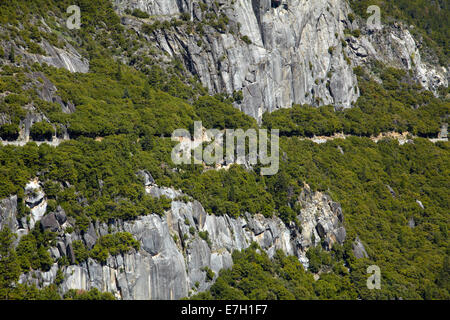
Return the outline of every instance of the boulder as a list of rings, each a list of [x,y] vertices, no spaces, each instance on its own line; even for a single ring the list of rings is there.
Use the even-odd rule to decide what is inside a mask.
[[[91,222],[88,229],[83,235],[83,239],[88,249],[92,249],[96,242],[98,237],[97,236],[95,229],[92,223]]]
[[[205,223],[207,214],[200,202],[196,201],[194,201],[193,204],[193,219],[195,223],[198,226],[199,230],[202,230]]]
[[[63,208],[60,206],[58,206],[56,211],[55,213],[55,217],[59,224],[62,225],[67,221],[67,217],[65,212]]]
[[[356,258],[360,259],[363,258],[368,258],[368,255],[366,251],[364,246],[360,240],[358,236],[353,243],[352,246],[352,250]]]
[[[413,229],[414,227],[415,229],[416,224],[414,219],[412,216],[408,221],[408,226]]]
[[[338,243],[342,245],[344,243],[346,236],[346,231],[344,227],[339,227],[335,232],[336,239]]]
[[[15,195],[1,200],[0,201],[0,230],[5,226],[9,227],[9,228],[12,232],[16,232],[16,231],[19,227],[19,226],[16,215],[17,213],[17,196]]]
[[[247,212],[246,211],[245,216],[247,220],[249,229],[253,232],[256,236],[262,233],[266,230],[266,227],[262,224],[263,218],[261,215],[257,215],[253,216],[249,213]]]
[[[155,184],[155,181],[151,174],[146,170],[139,170],[136,174],[143,179],[144,185],[145,186],[149,186]]]
[[[330,204],[331,209],[333,213],[337,216],[340,222],[343,223],[344,217],[342,211],[341,205],[339,203],[332,201]]]
[[[55,213],[51,213],[46,215],[40,220],[41,222],[41,226],[44,231],[48,230],[53,232],[57,232],[60,226],[56,218],[56,214]]]

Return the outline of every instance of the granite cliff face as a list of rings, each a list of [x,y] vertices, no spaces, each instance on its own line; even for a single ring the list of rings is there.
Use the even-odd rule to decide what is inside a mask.
[[[16,194],[0,201],[0,231],[5,225],[13,232],[17,234],[17,238],[15,240],[16,245],[22,236],[28,233],[35,226],[36,222],[40,221],[46,212],[47,206],[47,199],[37,178],[32,180],[25,186],[24,190],[25,198],[24,196],[25,205],[29,210],[27,214],[19,215],[18,208],[18,198]]]
[[[66,217],[61,207],[54,212],[38,215],[32,210],[30,221],[41,221],[42,228],[58,232],[57,245],[49,249],[51,255],[55,260],[62,256],[67,256],[72,265],[61,268],[65,278],[61,286],[63,292],[72,289],[88,290],[93,288],[114,293],[118,299],[177,299],[188,296],[192,292],[206,290],[212,285],[220,270],[232,266],[232,251],[248,248],[252,242],[256,243],[271,256],[279,249],[290,255],[297,256],[304,266],[308,267],[308,260],[305,254],[309,247],[323,244],[327,250],[333,243],[342,244],[346,236],[340,204],[333,202],[325,193],[313,192],[306,186],[298,199],[303,208],[297,218],[300,226],[293,223],[287,226],[278,218],[266,218],[261,215],[238,217],[208,215],[198,201],[183,202],[178,200],[183,193],[170,188],[162,188],[148,181],[146,188],[148,193],[155,197],[166,196],[172,199],[171,209],[165,212],[164,216],[153,214],[140,217],[134,221],[116,221],[111,224],[100,223],[92,224],[84,234],[63,232],[71,223],[71,219]],[[72,244],[73,240],[82,240],[90,249],[100,236],[125,230],[141,243],[140,251],[132,251],[122,255],[110,256],[104,265],[90,258],[80,265],[76,265]],[[0,227],[7,224],[15,233],[26,233],[31,225],[22,226],[21,220],[17,221],[17,196],[2,200],[0,204]],[[20,283],[33,283],[40,287],[48,285],[56,279],[58,265],[55,263],[48,272],[34,271],[24,274],[20,278]],[[26,204],[35,208],[46,199],[36,179],[26,187],[35,192],[27,197]],[[214,279],[208,279],[205,272],[209,268],[215,273]]]
[[[207,26],[203,35],[186,33],[184,29],[156,32],[147,40],[156,42],[159,48],[173,56],[181,57],[189,71],[193,74],[198,75],[204,85],[208,87],[211,93],[224,92],[229,94],[242,90],[244,98],[241,104],[235,105],[245,113],[259,119],[265,111],[271,112],[279,108],[290,108],[293,103],[332,104],[338,107],[350,107],[359,95],[356,78],[352,72],[352,67],[346,63],[341,52],[340,37],[343,37],[344,25],[340,20],[345,20],[349,9],[345,1],[288,1],[288,6],[271,7],[271,0],[259,1],[219,1],[220,10],[228,17],[231,28],[240,30],[233,33],[219,33],[214,28]],[[168,16],[190,11],[184,1],[150,1],[116,0],[116,5],[119,11],[125,8],[138,8],[152,15]],[[199,1],[194,1],[191,13],[195,19],[201,21],[205,15],[200,8]],[[249,37],[251,43],[244,41],[243,36]],[[205,1],[208,5],[212,5],[213,1]]]
[[[234,103],[237,108],[259,120],[265,111],[271,112],[279,108],[290,108],[292,104],[333,105],[337,108],[348,108],[360,96],[357,81],[352,68],[376,59],[388,65],[412,71],[417,81],[426,89],[435,90],[441,85],[448,86],[448,72],[444,68],[423,62],[419,52],[420,45],[400,23],[393,27],[385,26],[380,30],[371,30],[362,19],[350,20],[348,16],[351,10],[346,0],[287,0],[279,2],[268,0],[224,0],[216,2],[209,0],[114,0],[115,8],[119,14],[123,14],[125,9],[139,9],[151,14],[152,20],[169,20],[183,13],[190,13],[193,21],[197,23],[205,20],[208,8],[217,15],[221,14],[227,17],[229,30],[221,33],[206,24],[202,33],[192,32],[183,28],[156,30],[146,38],[164,52],[183,61],[187,70],[198,77],[211,93],[243,91],[243,103]],[[141,21],[125,15],[121,22],[140,33]],[[356,38],[345,32],[358,29],[362,35]]]

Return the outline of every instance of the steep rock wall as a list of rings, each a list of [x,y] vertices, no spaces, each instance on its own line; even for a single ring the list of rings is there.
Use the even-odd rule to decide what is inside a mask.
[[[271,8],[270,0],[260,1],[237,0],[237,1],[220,1],[221,11],[227,15],[230,26],[240,25],[239,33],[219,33],[211,27],[205,27],[205,35],[189,34],[180,29],[176,31],[158,31],[148,40],[157,42],[159,48],[173,56],[182,57],[188,70],[199,76],[203,84],[209,88],[211,93],[224,92],[231,94],[242,89],[244,96],[242,103],[235,105],[247,114],[259,119],[265,111],[271,112],[279,108],[290,108],[293,103],[332,104],[338,107],[350,107],[359,95],[356,78],[353,73],[351,66],[346,63],[342,54],[339,36],[343,36],[344,26],[340,21],[346,19],[349,9],[345,1],[335,0],[301,1],[288,1],[288,7]],[[116,0],[116,8],[120,12],[126,8],[138,8],[152,15],[176,15],[182,11],[189,12],[189,6],[183,1],[163,1],[150,1]],[[198,1],[194,1],[191,12],[196,19],[202,20],[204,14],[199,8]],[[241,39],[245,35],[252,41],[251,45]],[[200,39],[203,46],[197,46]]]
[[[55,213],[48,213],[40,217],[41,227],[58,231],[56,246],[49,249],[50,254],[55,260],[62,256],[67,256],[72,265],[61,268],[64,275],[64,280],[60,287],[63,293],[70,289],[88,290],[94,288],[111,292],[119,299],[178,299],[187,296],[191,293],[208,289],[213,283],[221,269],[232,267],[232,251],[245,249],[254,241],[272,257],[278,249],[287,254],[297,256],[304,266],[308,266],[306,252],[309,247],[323,244],[328,250],[334,243],[342,244],[346,236],[340,204],[334,202],[325,194],[318,192],[311,192],[306,185],[298,200],[303,208],[298,216],[299,226],[292,223],[286,226],[278,217],[268,218],[258,215],[235,218],[207,214],[201,204],[197,201],[183,202],[178,200],[182,193],[170,188],[161,188],[150,182],[146,191],[154,197],[164,195],[172,199],[171,208],[162,217],[155,214],[140,217],[133,221],[117,221],[112,224],[99,223],[91,224],[87,232],[80,234],[73,231],[70,235],[64,231],[71,223],[60,207]],[[73,240],[82,240],[90,249],[100,236],[120,231],[130,232],[142,245],[139,251],[131,251],[122,255],[110,256],[103,265],[90,258],[81,264],[76,265],[72,244]],[[14,217],[17,206],[17,198],[11,197],[0,202],[0,227],[7,225],[16,233],[23,232],[23,226]],[[48,285],[56,279],[58,266],[55,262],[49,271],[43,272],[38,270],[23,274],[20,278],[20,283],[33,283],[40,287]],[[35,205],[43,201],[46,195],[36,191],[34,198],[28,196],[26,204]],[[213,280],[208,280],[205,267],[211,269],[215,275]],[[208,238],[200,236],[200,232],[207,232]],[[30,182],[28,189],[32,187]]]
[[[180,58],[191,73],[198,76],[211,93],[231,93],[242,90],[244,98],[242,103],[234,103],[237,108],[260,121],[264,112],[290,107],[294,104],[324,105],[331,104],[338,108],[349,108],[359,96],[358,84],[352,68],[358,65],[368,66],[367,62],[378,60],[388,65],[412,71],[416,79],[424,88],[434,91],[441,85],[448,86],[448,72],[445,68],[422,61],[419,50],[420,44],[412,36],[408,29],[399,23],[376,30],[368,28],[366,21],[359,19],[351,22],[348,17],[351,10],[346,0],[284,0],[283,5],[273,8],[270,1],[232,0],[217,1],[219,7],[213,6],[213,0],[115,0],[114,5],[119,14],[123,14],[125,9],[139,9],[150,14],[153,20],[169,20],[183,13],[190,13],[194,22],[205,21],[206,14],[200,7],[200,3],[214,8],[216,14],[223,13],[228,17],[228,32],[220,32],[206,25],[202,34],[188,32],[182,28],[157,30],[146,39],[170,56]],[[140,21],[127,17],[122,20],[125,25],[140,32]],[[345,33],[345,30],[361,30],[361,36],[357,38]],[[251,43],[242,39],[246,35]]]

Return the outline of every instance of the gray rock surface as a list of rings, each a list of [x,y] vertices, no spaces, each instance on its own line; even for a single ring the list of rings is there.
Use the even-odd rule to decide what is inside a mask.
[[[65,254],[68,258],[70,262],[70,263],[74,264],[76,261],[75,254],[74,252],[72,243],[71,242],[66,245],[66,249]]]
[[[83,239],[88,249],[92,249],[92,248],[95,244],[98,238],[96,231],[93,224],[91,222],[90,224],[87,231],[83,234]]]
[[[1,200],[0,201],[0,231],[5,226],[9,228],[12,232],[16,232],[18,228],[17,213],[17,196],[15,195]]]
[[[41,72],[28,72],[27,77],[30,81],[23,86],[23,90],[27,90],[36,91],[39,98],[51,103],[58,103],[61,107],[62,112],[67,113],[73,113],[75,110],[75,106],[71,101],[65,102],[62,99],[58,94],[56,86]],[[32,104],[28,104],[23,107],[27,115],[19,122],[19,135],[15,141],[4,141],[0,138],[0,143],[22,146],[31,140],[30,131],[33,125],[38,122],[52,122],[41,111]],[[67,127],[63,124],[58,131],[54,124],[55,133],[52,138],[52,141],[44,141],[56,146],[63,140],[68,140],[69,138]],[[0,114],[0,124],[6,123],[10,123],[9,115],[4,114]],[[39,144],[45,142],[43,141],[35,141]],[[56,134],[59,130],[61,133]]]
[[[416,200],[416,202],[419,206],[421,209],[425,209],[424,205],[423,204],[420,200]]]
[[[359,259],[364,258],[368,258],[368,255],[363,244],[359,238],[358,236],[353,243],[352,245],[352,249],[355,256],[355,257]]]
[[[181,58],[190,72],[198,76],[211,93],[224,92],[229,94],[242,90],[244,98],[241,104],[234,104],[237,108],[259,120],[265,111],[273,111],[280,108],[290,108],[293,103],[307,103],[315,105],[332,104],[338,107],[350,107],[359,95],[356,77],[353,73],[352,67],[345,62],[340,39],[344,37],[343,31],[345,26],[341,21],[346,19],[350,9],[345,1],[337,0],[318,0],[314,1],[296,0],[289,1],[288,11],[282,6],[271,9],[270,0],[258,1],[236,0],[238,1],[220,1],[221,11],[229,18],[229,27],[237,31],[233,33],[220,33],[211,27],[206,25],[204,35],[190,34],[180,28],[175,31],[157,31],[148,40],[155,42],[160,49],[173,57]],[[194,0],[192,11],[189,10],[188,1],[144,0],[115,0],[116,11],[122,12],[126,8],[138,8],[162,19],[185,12],[191,12],[197,21],[204,18],[198,2]],[[249,44],[240,38],[246,36],[253,42]],[[129,26],[137,29],[136,24],[130,21]],[[205,1],[210,7],[213,1]],[[198,46],[200,40],[203,44]]]
[[[292,223],[287,227],[278,217],[266,218],[259,214],[236,218],[208,215],[198,201],[186,202],[175,200],[183,193],[169,188],[164,188],[153,185],[147,192],[155,196],[165,195],[172,199],[171,209],[167,211],[163,217],[153,214],[140,217],[134,221],[117,221],[112,224],[99,223],[91,224],[86,232],[81,236],[75,233],[70,235],[61,233],[58,237],[56,246],[49,249],[52,256],[67,256],[72,265],[62,268],[65,278],[61,286],[62,292],[72,289],[88,290],[95,287],[102,291],[112,292],[119,299],[179,299],[197,291],[207,290],[213,283],[221,269],[232,267],[232,251],[248,248],[254,241],[272,257],[278,249],[295,256],[307,267],[306,251],[313,245],[317,245],[324,239],[328,250],[334,242],[342,244],[345,239],[345,230],[342,224],[342,209],[324,193],[312,192],[307,185],[298,200],[303,206],[298,218],[301,228]],[[91,247],[99,235],[107,234],[109,230],[130,232],[141,244],[140,250],[108,258],[106,263],[102,265],[92,259],[75,266],[75,257],[72,244],[72,240],[83,240],[87,246]],[[53,269],[47,272],[34,271],[21,276],[21,282],[34,283],[40,287],[52,282],[57,276]],[[215,275],[213,280],[207,279],[205,267],[211,269]],[[46,217],[51,216],[57,224],[56,212],[42,218],[47,227]],[[199,232],[208,233],[207,239],[200,237]],[[193,234],[188,230],[192,227],[196,230]],[[315,243],[311,238],[314,233]]]
[[[151,174],[146,170],[139,170],[137,173],[137,175],[141,177],[143,180],[144,184],[146,187],[151,185],[156,183],[155,182],[155,181]]]
[[[43,287],[52,284],[57,275],[58,265],[57,263],[54,263],[49,270],[45,272],[39,271],[33,271],[26,274],[22,274],[20,277],[18,282],[22,284],[24,283],[33,284],[39,287]]]
[[[290,108],[293,104],[332,105],[336,108],[347,108],[352,106],[359,96],[357,79],[353,72],[355,65],[369,68],[370,62],[377,60],[387,65],[411,71],[416,81],[426,89],[436,92],[440,86],[448,87],[449,71],[438,65],[429,53],[421,54],[421,47],[426,47],[424,39],[415,39],[407,28],[400,21],[379,30],[368,27],[366,21],[359,18],[352,22],[348,17],[351,10],[347,0],[286,0],[284,5],[273,8],[270,0],[113,0],[113,6],[122,17],[121,21],[125,26],[144,36],[149,44],[147,49],[159,49],[161,61],[168,61],[168,57],[177,59],[182,62],[190,74],[198,77],[211,94],[222,93],[232,94],[236,91],[242,91],[244,100],[234,103],[235,107],[260,121],[263,113],[267,111],[271,112],[280,108]],[[32,54],[14,44],[16,54],[25,57],[22,61],[44,63],[73,72],[89,72],[89,63],[62,37],[63,48],[56,48],[44,40],[40,44],[47,55]],[[226,31],[218,30],[205,23],[202,32],[191,32],[189,28],[181,26],[156,30],[151,35],[144,35],[141,30],[142,24],[179,18],[181,13],[189,13],[194,23],[207,22],[206,12],[200,8],[206,6],[216,15],[227,16]],[[70,102],[65,103],[55,93],[54,88],[44,80],[44,85],[40,93],[44,100],[60,103],[65,113],[74,112],[74,105]],[[150,18],[142,20],[123,13],[126,9],[139,9],[150,14]],[[345,29],[362,31],[358,38],[345,33]],[[11,45],[10,41],[0,41],[8,55]],[[7,123],[11,120],[0,115],[0,123]],[[51,32],[50,28],[44,24],[41,31]]]
[[[54,232],[58,231],[58,230],[60,226],[56,218],[56,214],[55,213],[51,213],[49,214],[44,216],[41,220],[41,226],[45,232],[45,230],[48,230]]]
[[[67,217],[65,212],[63,208],[60,206],[58,206],[56,210],[55,215],[56,219],[60,225],[62,225],[67,221]]]
[[[35,87],[39,97],[44,100],[51,103],[56,103],[60,104],[63,112],[66,113],[72,113],[75,111],[75,107],[71,101],[65,103],[62,99],[58,94],[56,86],[41,72],[32,72],[28,74],[29,78],[33,80],[32,85]]]
[[[443,139],[448,139],[448,123],[444,123],[444,125],[443,123],[440,131],[438,135],[438,138]]]
[[[32,54],[18,48],[16,51],[17,53],[22,55],[28,60],[32,63],[37,62],[41,64],[44,63],[53,66],[57,68],[62,68],[66,69],[71,72],[87,73],[89,70],[89,62],[84,58],[67,42],[64,49],[58,48],[53,46],[44,40],[41,46],[46,53],[46,55]]]
[[[190,73],[198,76],[211,93],[242,91],[244,98],[242,103],[235,103],[235,107],[260,121],[265,110],[271,112],[280,108],[290,108],[292,104],[333,105],[337,108],[349,108],[360,95],[353,67],[360,65],[366,67],[375,59],[394,67],[412,71],[415,78],[424,88],[434,91],[441,85],[448,86],[448,71],[434,63],[425,62],[418,49],[422,46],[401,23],[375,30],[368,28],[367,23],[359,18],[352,22],[347,18],[351,10],[346,0],[286,0],[287,6],[272,8],[270,0],[225,0],[217,2],[218,6],[213,6],[214,0],[189,1],[185,0],[114,0],[114,8],[122,15],[125,9],[139,9],[150,14],[152,20],[169,20],[183,13],[190,13],[194,22],[205,21],[205,13],[200,8],[200,3],[213,7],[216,14],[221,13],[228,17],[228,32],[220,32],[206,24],[201,34],[188,32],[186,28],[157,30],[146,38],[171,57],[180,59]],[[125,15],[122,21],[126,27],[134,29],[140,34],[142,21]],[[345,33],[345,29],[361,31],[361,36],[357,38]],[[241,40],[246,35],[252,43]]]

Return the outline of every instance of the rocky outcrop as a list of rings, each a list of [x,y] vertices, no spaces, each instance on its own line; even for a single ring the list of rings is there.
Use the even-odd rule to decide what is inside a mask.
[[[87,73],[89,70],[89,62],[86,58],[82,57],[74,47],[64,40],[64,48],[59,48],[52,45],[45,40],[44,40],[39,44],[42,50],[42,54],[31,53],[21,46],[18,46],[10,42],[0,42],[7,53],[6,58],[14,46],[14,53],[23,57],[23,58],[20,64],[26,64],[30,65],[34,63],[45,64],[58,68],[63,68],[71,72]],[[52,33],[52,29],[48,29],[44,32]],[[0,31],[4,30],[0,26]]]
[[[6,35],[0,41],[0,45],[4,50],[4,54],[0,58],[0,62],[24,67],[30,66],[34,63],[45,64],[58,68],[63,68],[71,72],[87,73],[89,70],[89,61],[78,52],[72,45],[74,42],[72,36],[60,29],[54,30],[53,24],[61,26],[66,23],[66,17],[58,17],[51,13],[52,27],[48,26],[44,18],[37,15],[32,15],[27,23],[35,26],[42,33],[52,34],[53,41],[48,41],[43,37],[38,37],[31,39],[23,35],[27,35],[29,30],[25,31],[26,28],[19,23],[14,31],[16,35],[11,34],[11,27],[6,24],[0,25],[0,33]],[[20,56],[20,59],[15,59],[11,62],[9,57],[12,50],[14,50],[14,56]],[[33,44],[34,50],[30,50],[30,40]]]
[[[392,25],[384,25],[382,30],[370,30],[366,25],[365,21],[355,22],[353,26],[349,25],[350,28],[361,30],[361,36],[357,38],[350,35],[346,35],[346,40],[349,45],[346,52],[354,64],[367,67],[371,61],[377,60],[389,66],[397,68],[411,71],[416,81],[424,88],[431,91],[436,92],[440,86],[448,87],[448,81],[449,75],[448,70],[438,65],[423,61],[420,51],[421,44],[413,37],[408,29],[401,23],[396,23]]]
[[[155,181],[151,174],[148,171],[144,170],[139,170],[137,173],[137,175],[143,179],[144,186],[147,187],[151,186],[151,185],[155,184]]]
[[[49,250],[51,255],[56,259],[61,256],[67,256],[72,265],[62,268],[64,279],[61,288],[63,292],[72,289],[88,290],[95,287],[103,291],[112,292],[119,299],[177,299],[187,296],[193,292],[206,290],[210,287],[221,269],[232,267],[232,251],[245,249],[254,241],[272,257],[278,249],[295,256],[307,267],[306,252],[310,246],[323,244],[327,250],[334,243],[342,244],[345,239],[341,206],[322,193],[312,192],[307,185],[298,200],[303,208],[298,216],[299,226],[293,223],[286,225],[277,217],[268,218],[257,214],[253,216],[247,214],[243,217],[216,216],[207,214],[201,204],[195,200],[188,202],[179,201],[182,192],[169,188],[161,188],[153,184],[147,187],[147,192],[155,197],[165,196],[172,199],[171,209],[162,216],[151,214],[140,217],[134,221],[116,221],[108,225],[98,222],[89,226],[88,231],[81,235],[76,233],[68,234],[61,232],[57,240],[57,245]],[[82,240],[90,249],[100,235],[122,231],[131,233],[141,244],[140,250],[108,258],[104,265],[90,259],[76,266],[72,244],[73,240]],[[48,272],[36,271],[21,275],[20,283],[34,283],[40,287],[52,282],[56,277],[56,270],[53,266]],[[61,231],[57,213],[51,213],[41,218],[41,225],[45,228]],[[215,273],[214,280],[207,277],[208,268]]]
[[[164,53],[181,60],[189,72],[198,76],[211,93],[227,93],[231,95],[234,91],[243,91],[243,102],[236,102],[235,106],[260,121],[264,112],[291,107],[293,103],[317,105],[332,104],[337,108],[350,107],[359,96],[357,81],[352,68],[358,65],[371,68],[369,62],[377,60],[394,67],[412,71],[416,80],[426,89],[436,91],[439,86],[448,86],[448,71],[438,65],[424,62],[419,51],[421,45],[400,22],[379,30],[367,28],[366,21],[349,19],[350,10],[347,0],[289,0],[280,5],[271,5],[271,0],[251,1],[247,0],[225,1],[200,0],[196,1],[178,0],[114,0],[115,9],[122,15],[126,9],[139,9],[150,14],[153,20],[169,20],[183,13],[190,13],[194,22],[205,22],[204,31],[192,33],[189,28],[178,27],[154,31],[147,39]],[[227,17],[227,31],[219,31],[206,23],[206,11],[200,7],[208,8],[218,17],[221,13]],[[142,21],[127,16],[122,19],[124,25],[141,33]],[[361,36],[357,38],[344,31],[360,29]]]
[[[363,244],[359,238],[358,236],[353,243],[352,246],[352,250],[356,258],[360,259],[364,258],[368,258],[368,255]]]
[[[412,229],[413,229],[417,226],[416,225],[415,221],[413,217],[411,217],[408,221],[408,226]]]
[[[352,106],[359,96],[357,80],[352,68],[359,65],[370,69],[371,62],[377,60],[387,65],[411,71],[416,81],[425,88],[436,92],[440,86],[448,87],[449,71],[431,59],[423,59],[420,50],[424,41],[414,38],[408,28],[400,22],[384,26],[379,30],[368,27],[366,21],[359,18],[353,20],[348,18],[351,11],[347,0],[287,0],[275,6],[270,0],[113,0],[114,9],[122,16],[122,22],[128,29],[133,29],[146,40],[153,55],[159,48],[161,61],[167,61],[167,56],[181,60],[188,72],[198,77],[211,94],[224,93],[231,95],[235,92],[242,91],[243,99],[235,102],[235,107],[260,121],[264,112],[271,112],[280,108],[290,108],[292,104],[333,105],[337,108],[347,108]],[[89,72],[89,62],[83,57],[65,40],[61,38],[61,48],[56,47],[44,40],[39,44],[46,55],[28,53],[26,49],[9,42],[0,42],[5,49],[5,58],[9,53],[14,46],[16,54],[22,55],[28,63],[44,63],[73,72]],[[141,29],[143,23],[151,23],[157,20],[166,21],[186,13],[190,14],[192,21],[197,25],[202,23],[202,30],[193,32],[191,26],[181,25],[175,27],[157,28],[150,34],[144,34]],[[61,104],[64,112],[73,112],[74,108],[71,103],[64,104],[50,92],[43,92],[43,96]],[[143,20],[125,14],[126,9],[139,9],[148,13],[151,18]],[[209,20],[210,14],[225,21],[225,30],[218,28]],[[361,35],[356,38],[348,32],[359,30]],[[51,32],[50,28],[44,24],[42,31]],[[0,123],[10,120],[0,118]],[[120,56],[120,60],[126,60],[125,56]]]
[[[438,138],[443,139],[447,139],[448,142],[448,123],[444,123],[443,125],[442,123],[441,129],[438,135]]]
[[[26,205],[30,208],[30,215],[21,219],[21,224],[24,229],[31,230],[38,221],[40,221],[46,212],[47,206],[47,201],[45,195],[41,186],[37,178],[28,183],[25,187],[25,201]]]
[[[133,29],[146,40],[153,55],[159,48],[161,61],[167,61],[167,56],[182,61],[187,71],[198,77],[211,94],[224,93],[231,95],[235,92],[242,91],[243,99],[235,102],[235,107],[260,121],[264,112],[271,112],[280,108],[290,108],[292,104],[333,105],[337,108],[347,108],[352,106],[359,96],[357,79],[353,71],[354,66],[363,66],[370,69],[370,62],[377,60],[387,65],[411,71],[418,83],[426,89],[436,92],[440,86],[448,87],[449,72],[431,59],[423,59],[420,50],[423,40],[414,38],[409,30],[401,22],[384,26],[379,30],[368,27],[366,21],[359,18],[353,20],[348,18],[351,11],[347,0],[288,0],[273,6],[271,0],[113,0],[114,9],[122,16],[122,22],[128,29]],[[60,49],[43,40],[40,44],[46,55],[32,54],[14,45],[16,53],[22,55],[28,63],[45,63],[74,72],[89,72],[89,63],[67,41],[60,39],[64,44]],[[192,21],[197,25],[202,23],[202,30],[193,32],[191,26],[181,25],[176,27],[156,28],[150,35],[142,32],[142,23],[151,23],[157,20],[166,21],[186,13],[190,14]],[[151,18],[142,20],[125,14],[126,9],[139,9],[148,13]],[[210,14],[225,21],[225,30],[218,28],[209,20]],[[56,98],[56,102],[62,105],[64,112],[73,112],[73,105],[63,103]],[[6,48],[5,57],[9,52],[12,43],[1,44]],[[345,31],[360,31],[361,36],[356,37]],[[52,97],[51,93],[44,91],[43,96]],[[51,32],[50,28],[45,25],[46,31]],[[126,60],[125,56],[120,56],[120,60]]]
[[[44,231],[48,231],[55,232],[59,230],[60,225],[56,218],[56,214],[54,213],[50,213],[42,218],[41,221],[41,227],[42,227]]]
[[[30,181],[25,187],[25,195],[24,202],[29,212],[21,217],[18,217],[18,199],[16,195],[10,197],[2,200],[0,200],[0,230],[4,227],[8,227],[12,232],[17,233],[19,237],[16,242],[20,239],[21,236],[28,233],[33,228],[35,224],[43,218],[47,208],[47,199],[37,178]],[[51,223],[50,218],[47,217],[49,225]]]
[[[37,93],[39,97],[45,101],[52,103],[58,103],[62,107],[62,112],[67,113],[72,113],[75,111],[75,107],[73,103],[69,100],[66,104],[58,94],[56,86],[41,72],[31,72],[26,76],[32,81],[31,85],[27,85],[24,89],[28,89],[35,88]]]
[[[30,141],[33,141],[33,140],[30,134],[31,129],[34,124],[38,122],[45,122],[50,123],[54,129],[54,133],[51,138],[51,140],[38,141],[34,141],[37,145],[45,143],[54,146],[58,146],[62,142],[70,139],[66,125],[60,125],[61,134],[57,134],[56,125],[51,124],[48,118],[44,114],[37,111],[35,107],[31,105],[28,105],[24,107],[27,113],[24,119],[20,120],[19,125],[19,134],[16,140],[11,141],[0,139],[0,144],[5,145],[10,145],[23,146]],[[75,109],[72,103],[65,104],[61,101],[62,106],[64,113],[72,113]],[[54,102],[58,102],[58,99],[55,99]]]

